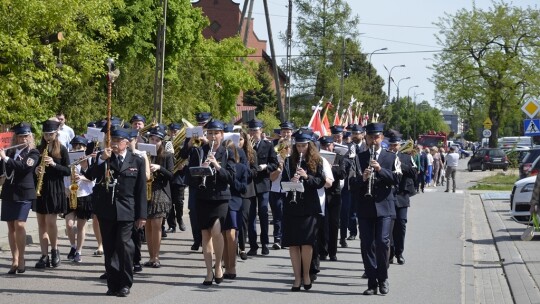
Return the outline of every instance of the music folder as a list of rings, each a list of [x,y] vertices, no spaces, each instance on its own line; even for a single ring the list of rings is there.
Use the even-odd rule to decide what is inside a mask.
[[[330,152],[331,151],[322,150],[322,148],[319,152],[321,156],[322,157],[326,159],[329,163],[331,165],[333,165],[336,157],[336,153]]]
[[[198,166],[194,167],[190,167],[189,169],[191,177],[192,176],[200,177],[203,176],[212,176],[214,173],[213,169],[211,167],[205,166]]]
[[[281,182],[281,187],[283,191],[288,192],[293,191],[300,192],[304,192],[304,188],[303,183],[297,182]]]
[[[157,154],[157,146],[154,144],[138,143],[137,145],[137,149],[141,151],[147,152],[152,156],[156,156]]]

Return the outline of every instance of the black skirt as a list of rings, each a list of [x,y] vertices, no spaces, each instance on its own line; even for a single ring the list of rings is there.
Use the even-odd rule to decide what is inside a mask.
[[[227,216],[228,210],[228,200],[206,200],[198,199],[196,206],[196,213],[200,228],[202,230],[208,229],[212,227],[216,219],[220,220],[221,227],[222,232],[225,226],[225,220]]]
[[[288,215],[284,215],[283,222],[283,229],[282,246],[288,247],[293,246],[309,245],[313,245],[315,242],[317,234],[317,223],[318,215],[308,215],[300,216]]]
[[[76,209],[74,209],[70,208],[69,203],[68,206],[68,210],[66,214],[68,214],[74,211],[77,218],[78,219],[84,219],[89,220],[92,216],[92,197],[93,196],[89,195],[88,196],[80,197],[77,198],[77,205]],[[68,203],[69,201],[70,200],[68,197]]]

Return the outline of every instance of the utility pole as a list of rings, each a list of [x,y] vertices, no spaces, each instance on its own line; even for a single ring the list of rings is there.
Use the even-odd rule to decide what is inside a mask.
[[[287,42],[286,57],[287,78],[286,89],[286,95],[287,101],[288,115],[287,120],[290,121],[291,109],[291,75],[292,77],[291,68],[292,46],[292,0],[289,0],[288,9],[288,18],[287,37],[286,44]]]
[[[157,33],[156,56],[156,62],[154,82],[154,97],[153,118],[156,119],[160,123],[162,123],[163,94],[164,90],[163,86],[164,84],[164,72],[165,50],[166,35],[167,13],[167,0],[161,0],[160,3],[163,9],[163,21],[158,27]]]

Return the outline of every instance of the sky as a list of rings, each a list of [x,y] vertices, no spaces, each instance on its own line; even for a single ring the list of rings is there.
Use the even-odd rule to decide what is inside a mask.
[[[432,105],[441,108],[434,103],[435,93],[435,85],[428,79],[432,77],[432,71],[428,67],[433,64],[433,54],[442,48],[437,44],[435,36],[439,29],[433,24],[447,13],[452,15],[463,8],[471,11],[474,1],[478,9],[487,9],[492,6],[492,0],[368,0],[346,0],[352,10],[353,14],[359,16],[360,22],[357,31],[362,34],[359,37],[363,52],[367,54],[379,49],[387,47],[387,51],[378,52],[372,55],[371,62],[379,75],[386,81],[384,91],[387,92],[388,73],[385,67],[392,71],[391,75],[395,82],[399,84],[400,96],[406,96],[409,91],[412,102],[416,96],[416,102],[427,101]],[[280,59],[286,55],[286,47],[278,38],[280,32],[285,33],[287,24],[288,0],[267,0],[276,54],[280,65]],[[255,21],[254,28],[255,32],[260,39],[269,39],[265,21],[263,0],[255,0],[253,14]],[[538,0],[517,0],[507,2],[519,7],[538,6]],[[396,98],[396,85],[391,82],[391,97]],[[296,14],[293,1],[293,36],[295,27],[294,22]],[[242,10],[244,1],[236,0]],[[299,52],[293,49],[292,56]],[[391,67],[405,65],[404,67]]]

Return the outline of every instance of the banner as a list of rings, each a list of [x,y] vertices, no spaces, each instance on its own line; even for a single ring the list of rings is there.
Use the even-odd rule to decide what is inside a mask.
[[[0,148],[5,148],[11,146],[11,144],[12,138],[14,133],[12,132],[2,132],[4,133],[0,133]]]

